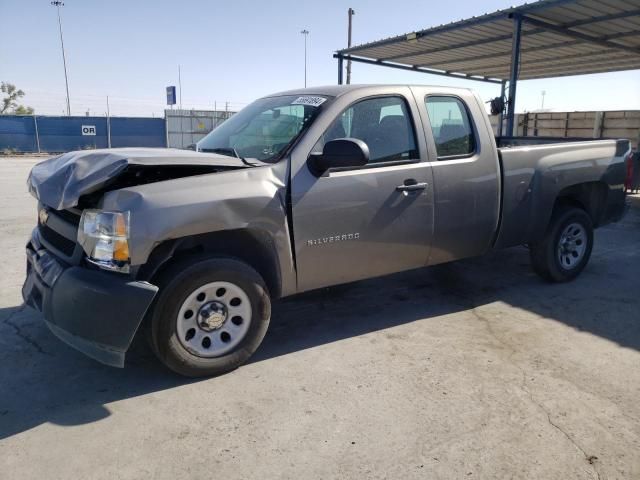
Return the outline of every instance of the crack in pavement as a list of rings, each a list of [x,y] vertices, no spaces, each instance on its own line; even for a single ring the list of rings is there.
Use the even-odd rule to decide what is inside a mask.
[[[470,311],[474,317],[485,325],[491,337],[511,352],[507,358],[510,363],[520,371],[522,378],[519,388],[529,397],[530,401],[540,409],[546,416],[548,423],[565,437],[584,457],[587,462],[592,466],[598,480],[600,480],[601,476],[596,464],[598,457],[587,453],[561,426],[555,423],[551,418],[551,412],[545,408],[542,404],[534,399],[533,394],[527,385],[527,375],[526,370],[511,359],[518,352],[513,346],[498,336],[494,330],[489,319],[477,311],[477,307],[473,307]]]
[[[37,352],[44,355],[53,356],[50,352],[45,351],[38,342],[22,331],[22,327],[11,320],[16,316],[21,313],[25,310],[26,306],[24,304],[15,310],[10,314],[6,318],[2,319],[2,323],[6,324],[13,328],[16,335],[22,339],[27,343],[33,347]]]
[[[581,452],[587,461],[593,468],[598,480],[602,479],[596,465],[596,461],[598,460],[598,457],[594,455],[589,455],[574,439],[557,424],[552,421],[551,417],[550,412],[545,409],[540,403],[533,401],[546,413],[548,422],[551,425],[563,434],[567,439],[570,442]]]

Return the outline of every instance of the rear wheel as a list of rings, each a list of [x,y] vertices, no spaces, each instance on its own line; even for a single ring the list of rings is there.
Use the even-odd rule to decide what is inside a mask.
[[[589,260],[593,245],[593,225],[590,217],[585,211],[579,208],[568,206],[562,206],[555,209],[544,237],[541,241],[531,245],[530,254],[533,270],[545,280],[556,282],[565,282],[574,279],[585,267]]]
[[[270,318],[270,301],[264,281],[256,271],[241,261],[228,258],[197,258],[173,266],[162,275],[159,281],[160,293],[152,313],[149,328],[152,347],[159,359],[168,367],[179,374],[192,377],[219,375],[234,369],[246,362],[259,346],[267,330]]]

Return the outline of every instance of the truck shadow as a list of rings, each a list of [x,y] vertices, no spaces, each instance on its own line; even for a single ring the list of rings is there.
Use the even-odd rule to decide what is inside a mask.
[[[523,247],[457,263],[408,272],[394,276],[312,292],[285,300],[275,306],[272,324],[261,348],[252,361],[260,361],[339,340],[388,328],[420,319],[428,319],[499,302],[598,336],[624,347],[640,351],[640,323],[637,318],[640,307],[640,296],[629,281],[634,278],[633,271],[640,269],[640,250],[633,261],[617,268],[594,262],[576,281],[565,284],[546,284],[530,271],[528,253]]]
[[[495,302],[500,302],[601,337],[624,347],[640,350],[640,297],[633,282],[640,267],[640,215],[597,232],[598,245],[588,269],[573,283],[552,285],[544,283],[531,273],[526,248],[516,248],[448,265],[416,270],[386,277],[302,294],[275,303],[271,328],[252,362],[264,362],[279,356],[420,320],[427,322],[439,316],[468,310]],[[25,307],[0,308],[0,439],[28,430],[46,422],[62,425],[81,425],[97,421],[110,415],[109,403],[196,382],[173,375],[162,367],[139,338],[132,347],[124,370],[105,367],[68,348],[50,334],[37,313]]]
[[[60,425],[80,425],[97,421],[111,415],[105,405],[111,402],[187,384],[189,380],[169,374],[155,361],[153,354],[137,340],[133,346],[129,368],[121,369],[110,368],[92,361],[62,343],[50,333],[41,318],[39,313],[24,306],[0,309],[0,440],[48,422]]]

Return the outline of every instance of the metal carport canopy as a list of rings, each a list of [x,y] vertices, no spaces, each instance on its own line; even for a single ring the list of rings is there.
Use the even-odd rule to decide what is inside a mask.
[[[542,0],[456,22],[356,46],[338,51],[335,55],[339,63],[338,83],[342,83],[342,62],[347,60],[446,76],[502,84],[504,93],[505,82],[510,81],[507,120],[507,134],[512,135],[517,79],[524,80],[640,69],[640,0]]]

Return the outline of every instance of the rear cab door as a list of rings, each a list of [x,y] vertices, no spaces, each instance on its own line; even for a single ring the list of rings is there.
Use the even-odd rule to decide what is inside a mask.
[[[372,277],[426,265],[433,234],[433,183],[420,114],[409,87],[381,87],[356,88],[340,95],[321,114],[291,155],[291,188],[292,222],[299,291]],[[362,139],[370,149],[370,164],[359,168],[332,170],[317,178],[308,168],[307,160],[311,152],[321,151],[326,141],[346,137]],[[422,188],[410,191],[401,188],[409,184],[419,184]]]
[[[500,169],[494,134],[480,98],[469,90],[440,87],[411,87],[423,122],[431,161],[434,195],[434,230],[432,247],[428,264],[432,265],[483,254],[492,246],[499,223],[501,190]]]

